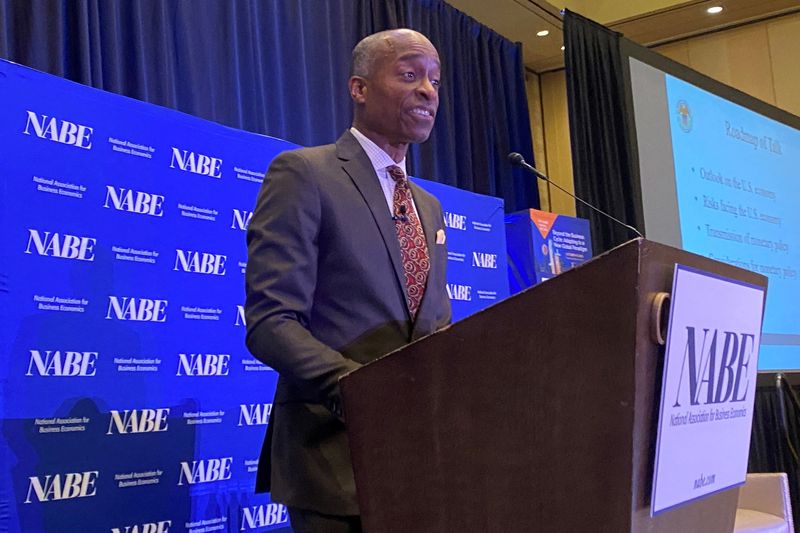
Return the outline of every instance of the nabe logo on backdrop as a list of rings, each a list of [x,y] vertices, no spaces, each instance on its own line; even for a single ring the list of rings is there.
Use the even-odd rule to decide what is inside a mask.
[[[164,521],[154,522],[139,524],[132,526],[126,526],[122,528],[112,528],[111,533],[169,533],[169,528],[172,524],[172,520],[166,520]]]
[[[467,285],[463,285],[450,283],[446,283],[446,287],[449,299],[459,301],[471,301],[471,295],[472,287]]]
[[[466,215],[463,215],[450,212],[444,212],[443,220],[446,227],[452,229],[454,229],[462,231],[466,231],[466,221],[467,219]]]
[[[486,253],[480,252],[472,252],[472,266],[480,268],[497,269],[497,254]]]
[[[191,485],[227,480],[231,478],[232,457],[217,458],[187,462],[181,462],[178,486],[182,486],[185,483]]]
[[[170,408],[159,408],[157,409],[125,410],[121,411],[111,410],[108,430],[106,435],[111,435],[115,433],[122,434],[130,434],[164,432],[168,430],[168,417],[170,412]]]
[[[79,376],[87,377],[96,375],[96,364],[99,352],[85,352],[50,350],[30,350],[30,357],[26,376],[33,376],[35,371],[40,376],[74,377]]]
[[[242,507],[242,527],[240,531],[269,526],[288,522],[288,511],[284,505],[275,503],[271,503],[258,506]]]
[[[246,323],[244,307],[243,305],[236,305],[237,309],[235,321],[235,326],[246,326]]]
[[[165,196],[140,191],[107,185],[106,187],[107,191],[103,207],[108,208],[112,207],[117,210],[130,212],[138,214],[144,214],[157,217],[162,217],[164,213],[163,206]]]
[[[85,149],[91,149],[92,145],[91,136],[93,132],[93,128],[86,126],[73,123],[65,120],[61,120],[53,116],[43,115],[37,115],[34,111],[26,110],[27,116],[26,125],[23,133],[27,135],[34,135],[40,138]]]
[[[172,146],[172,155],[170,167],[179,169],[183,171],[189,172],[201,175],[206,175],[215,178],[221,178],[221,169],[222,159],[216,158],[186,150],[182,150]]]
[[[231,229],[246,230],[253,215],[252,211],[239,210],[234,208],[233,211],[233,217],[231,225]]]
[[[261,404],[240,404],[240,412],[238,426],[267,425],[272,408],[272,404],[268,403]]]
[[[200,353],[194,354],[189,354],[179,353],[178,366],[176,376],[227,376],[229,372],[229,368],[230,354],[204,354]]]
[[[107,311],[106,319],[114,319],[128,321],[155,322],[166,323],[166,312],[168,300],[157,300],[142,298],[109,296],[109,305]]]
[[[210,275],[223,276],[226,272],[225,265],[227,260],[227,256],[220,254],[216,254],[186,250],[176,249],[176,259],[173,271],[180,271]]]
[[[96,238],[78,236],[66,234],[60,234],[56,232],[41,231],[34,229],[29,229],[29,236],[25,253],[32,254],[35,252],[42,256],[46,256],[85,261],[94,261],[95,257],[94,250],[96,243]]]
[[[96,494],[96,482],[100,471],[86,471],[88,472],[72,473],[50,475],[29,477],[29,486],[25,503],[28,504],[34,501],[45,502],[95,496]]]

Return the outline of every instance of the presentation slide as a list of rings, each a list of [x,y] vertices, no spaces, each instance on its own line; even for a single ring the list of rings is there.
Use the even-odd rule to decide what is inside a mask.
[[[769,278],[768,295],[759,365],[760,370],[800,368],[800,323],[794,309],[800,298],[800,212],[796,206],[800,201],[800,131],[666,73],[658,71],[658,77],[647,82],[662,84],[664,101],[658,107],[668,115],[668,128],[661,119],[651,123],[657,132],[642,135],[645,144],[644,157],[661,147],[661,172],[653,172],[655,167],[650,166],[650,179],[659,174],[661,180],[674,176],[674,192],[655,187],[643,187],[643,195],[656,193],[649,203],[671,204],[676,208],[678,231],[669,244],[679,244],[683,249],[763,274]],[[664,148],[671,145],[671,173],[665,173]],[[637,131],[650,126],[637,115]],[[637,69],[642,73],[654,74],[651,67]],[[646,224],[649,237],[653,217]]]

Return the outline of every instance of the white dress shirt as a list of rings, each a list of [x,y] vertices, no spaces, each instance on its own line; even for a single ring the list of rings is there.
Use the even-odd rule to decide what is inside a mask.
[[[380,185],[385,197],[389,211],[394,217],[393,206],[393,198],[395,187],[395,182],[391,176],[387,173],[387,167],[394,165],[399,167],[407,177],[405,158],[397,163],[381,148],[354,127],[350,127],[350,131],[354,136],[366,153],[370,160],[377,175]],[[416,206],[414,203],[414,211],[417,212]]]

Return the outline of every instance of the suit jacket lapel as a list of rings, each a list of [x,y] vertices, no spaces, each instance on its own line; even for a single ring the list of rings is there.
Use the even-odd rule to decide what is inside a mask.
[[[435,263],[434,254],[438,251],[436,248],[436,232],[440,225],[436,220],[437,212],[431,203],[425,201],[419,192],[419,186],[410,182],[412,193],[418,216],[422,226],[428,250],[429,261],[431,266],[427,278],[425,291],[417,313],[417,319],[414,324],[420,323],[419,317],[423,316],[427,307],[426,303],[431,300],[433,291],[426,290],[442,281],[430,278],[434,275],[434,267]],[[414,336],[412,329],[412,339]]]
[[[391,259],[396,279],[403,293],[403,299],[407,313],[410,317],[407,301],[407,295],[400,248],[395,227],[387,208],[386,201],[374,169],[368,157],[356,139],[349,132],[345,132],[336,143],[337,149],[337,155],[342,161],[342,168],[349,176],[361,194],[371,211],[382,237]]]
[[[436,231],[440,225],[435,222],[436,212],[431,204],[426,203],[419,192],[419,186],[409,181],[413,198],[424,233],[429,255],[433,254],[436,236]]]

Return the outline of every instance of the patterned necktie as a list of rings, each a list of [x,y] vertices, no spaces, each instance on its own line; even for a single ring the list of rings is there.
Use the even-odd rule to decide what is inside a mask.
[[[407,303],[413,320],[415,319],[425,290],[427,278],[430,267],[429,255],[422,227],[415,210],[408,181],[402,169],[395,165],[387,166],[387,172],[395,182],[395,189],[393,197],[393,209],[395,226],[400,246],[407,293]]]

